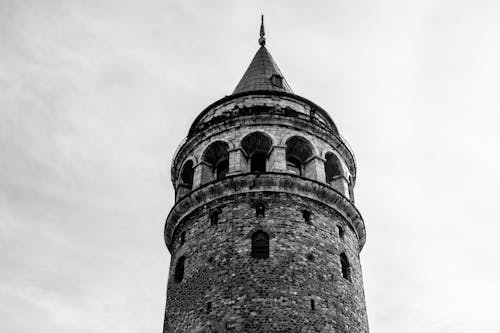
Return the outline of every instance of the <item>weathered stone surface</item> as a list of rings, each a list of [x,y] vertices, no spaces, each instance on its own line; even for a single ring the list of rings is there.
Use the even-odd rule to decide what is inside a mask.
[[[344,218],[333,209],[319,202],[289,194],[276,193],[243,193],[202,206],[185,218],[175,235],[167,296],[166,319],[169,323],[170,332],[193,332],[199,325],[206,330],[223,321],[235,327],[243,327],[239,332],[325,332],[325,327],[333,327],[338,332],[368,332],[357,237]],[[269,259],[255,259],[250,256],[252,231],[263,229],[271,235]],[[186,257],[185,276],[181,282],[175,282],[173,277],[175,262],[182,256]],[[338,255],[345,251],[351,266],[351,281],[343,279]],[[266,203],[265,217],[256,217],[252,202],[261,201]],[[217,226],[210,225],[209,212],[217,207],[222,211]],[[305,208],[312,213],[310,224],[304,221],[302,212]],[[186,231],[186,242],[180,245],[180,231]],[[338,224],[346,231],[342,238],[338,235]],[[311,310],[311,299],[315,300],[315,309]],[[308,254],[313,254],[314,260],[308,260]],[[211,303],[211,310],[207,311],[207,303]]]

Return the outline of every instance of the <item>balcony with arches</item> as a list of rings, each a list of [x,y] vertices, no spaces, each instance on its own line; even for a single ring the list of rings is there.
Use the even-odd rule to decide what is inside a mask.
[[[189,156],[182,164],[176,184],[177,200],[187,195],[195,189],[205,184],[220,180],[228,176],[251,174],[278,173],[295,175],[301,178],[312,180],[326,184],[347,198],[352,199],[352,178],[347,167],[340,156],[332,149],[320,154],[314,144],[304,136],[294,134],[280,138],[260,130],[247,133],[240,138],[225,141],[221,140],[216,140],[210,143],[204,148],[200,146],[200,156]]]

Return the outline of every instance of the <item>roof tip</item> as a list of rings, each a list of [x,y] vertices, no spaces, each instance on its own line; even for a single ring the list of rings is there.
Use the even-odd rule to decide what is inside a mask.
[[[277,65],[267,49],[263,44],[256,53],[253,59],[234,91],[233,94],[249,91],[266,90],[281,91],[293,93],[291,89]]]
[[[261,46],[265,46],[266,41],[265,37],[264,22],[264,16],[262,13],[261,18],[260,35],[260,37],[258,41]]]
[[[265,37],[264,22],[264,15],[261,15],[260,37],[259,40],[260,47],[254,57],[252,61],[239,82],[233,93],[234,94],[250,91],[267,90],[288,92],[289,93],[293,93],[291,89],[280,70],[265,46],[266,41]]]

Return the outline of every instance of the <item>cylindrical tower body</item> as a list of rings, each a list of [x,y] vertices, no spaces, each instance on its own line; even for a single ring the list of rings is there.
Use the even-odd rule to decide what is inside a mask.
[[[212,104],[199,115],[175,155],[172,168],[172,178],[176,192],[176,201],[166,221],[165,240],[171,255],[164,332],[368,332],[368,328],[359,253],[365,241],[364,223],[354,204],[353,193],[356,171],[353,154],[338,132],[336,126],[324,110],[308,100],[293,94],[267,50],[262,45],[234,93]]]

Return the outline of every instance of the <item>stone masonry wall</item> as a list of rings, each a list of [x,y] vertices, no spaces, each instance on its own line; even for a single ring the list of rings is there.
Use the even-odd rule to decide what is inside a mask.
[[[368,331],[357,236],[343,217],[333,209],[318,202],[291,194],[272,192],[255,192],[235,195],[214,201],[196,210],[181,222],[174,235],[167,298],[165,332],[336,332],[363,333]],[[251,244],[251,234],[258,229],[270,234],[270,259],[255,259],[250,256]],[[343,252],[347,255],[351,268],[351,282],[342,277],[339,254]],[[185,257],[185,274],[181,283],[174,280],[175,266],[181,255]],[[256,217],[254,204],[261,201],[266,205],[265,217]],[[210,225],[209,215],[215,208],[220,211],[218,225]],[[304,221],[302,210],[311,211],[310,223]],[[337,226],[341,226],[345,233],[340,238]],[[181,235],[184,231],[186,241],[181,245]],[[311,299],[315,308],[311,310]]]

